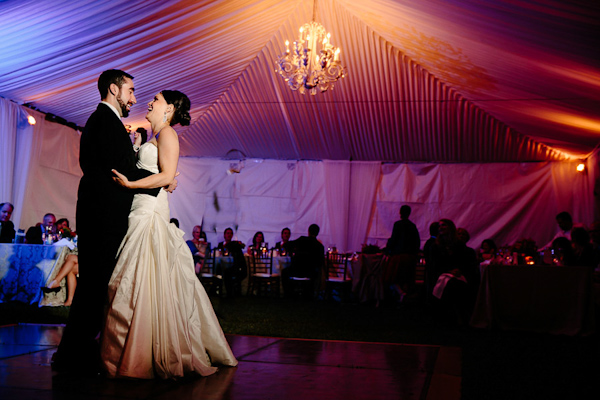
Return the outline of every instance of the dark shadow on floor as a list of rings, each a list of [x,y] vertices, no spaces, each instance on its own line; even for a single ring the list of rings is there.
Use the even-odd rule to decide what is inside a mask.
[[[571,337],[518,332],[469,330],[465,335],[465,340],[462,349],[462,398],[467,400],[546,399],[600,399],[600,347],[597,335],[586,337]]]

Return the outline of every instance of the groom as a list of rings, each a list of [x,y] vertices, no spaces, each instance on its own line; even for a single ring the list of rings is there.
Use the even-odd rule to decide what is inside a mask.
[[[108,284],[115,265],[117,252],[128,227],[128,217],[134,193],[146,193],[156,196],[161,188],[135,191],[123,188],[113,181],[112,168],[120,171],[131,180],[137,180],[152,174],[148,171],[136,168],[136,158],[129,135],[121,119],[128,116],[131,106],[136,103],[133,76],[121,70],[106,70],[98,78],[98,87],[102,100],[88,120],[80,140],[80,166],[83,172],[79,187],[76,215],[77,223],[79,259],[79,281],[60,345],[53,358],[53,369],[59,371],[97,372],[100,366],[100,356],[97,338],[101,330]],[[166,190],[173,191],[177,184],[175,180]]]

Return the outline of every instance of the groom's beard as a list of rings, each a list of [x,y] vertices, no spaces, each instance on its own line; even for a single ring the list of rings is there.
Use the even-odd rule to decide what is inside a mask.
[[[128,117],[129,113],[129,111],[127,108],[127,104],[122,101],[119,95],[116,99],[121,109],[122,113],[122,117]]]

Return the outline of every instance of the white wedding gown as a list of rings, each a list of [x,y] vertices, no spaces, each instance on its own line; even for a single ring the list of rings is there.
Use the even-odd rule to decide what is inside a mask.
[[[183,238],[183,232],[171,223],[167,193],[162,189],[157,197],[143,194],[135,194],[129,218],[128,231],[121,245],[118,261],[110,280],[108,292],[109,301],[106,322],[102,337],[102,360],[109,377],[162,378],[179,377],[191,372],[203,375],[213,374],[217,369],[214,365],[234,366],[238,364],[227,342],[205,290],[195,275],[193,257]],[[145,143],[139,151],[138,167],[158,173],[158,149],[151,143]]]

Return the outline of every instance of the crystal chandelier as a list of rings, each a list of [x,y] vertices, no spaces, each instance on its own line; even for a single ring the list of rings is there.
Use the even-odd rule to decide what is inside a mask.
[[[303,95],[307,90],[311,95],[333,89],[333,84],[340,78],[345,77],[345,71],[339,60],[340,49],[329,43],[330,35],[320,23],[315,22],[316,1],[313,10],[313,21],[300,26],[298,40],[293,42],[293,50],[290,54],[290,43],[286,40],[286,52],[280,56],[276,62],[278,67],[276,71],[284,78],[292,90],[297,90]]]

